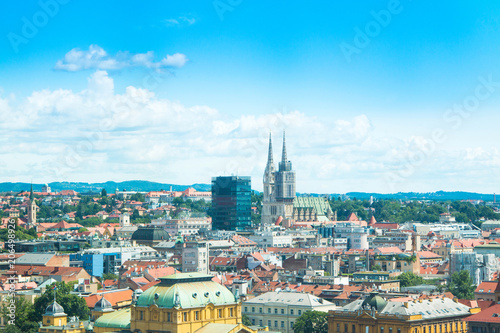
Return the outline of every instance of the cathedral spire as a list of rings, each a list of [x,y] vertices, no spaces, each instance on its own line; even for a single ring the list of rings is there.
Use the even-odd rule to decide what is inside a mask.
[[[272,140],[271,133],[270,131],[269,138],[269,148],[268,155],[267,168],[274,165],[273,159],[272,144]]]
[[[285,163],[287,162],[286,144],[285,139],[285,129],[283,132],[283,143],[282,158],[282,162]]]

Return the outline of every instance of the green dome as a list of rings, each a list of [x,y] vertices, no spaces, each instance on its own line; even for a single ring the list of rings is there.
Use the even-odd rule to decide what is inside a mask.
[[[213,276],[199,273],[179,273],[160,278],[160,283],[148,289],[143,293],[139,297],[136,304],[137,307],[148,307],[154,303],[159,307],[171,308],[178,307],[185,309],[190,308],[204,307],[210,303],[217,305],[236,304],[234,295],[224,286],[212,281]]]
[[[98,318],[95,322],[94,327],[113,328],[126,329],[130,329],[131,316],[131,312],[130,308],[127,308],[110,313],[102,316]]]
[[[379,297],[378,292],[372,292],[369,297],[364,300],[362,304],[362,308],[363,307],[367,305],[371,307],[370,308],[374,309],[379,312],[382,311],[387,304],[387,301],[380,296]]]

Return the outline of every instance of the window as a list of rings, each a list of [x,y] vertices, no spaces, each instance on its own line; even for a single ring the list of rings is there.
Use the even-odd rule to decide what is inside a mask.
[[[295,322],[291,322],[291,327],[293,330],[294,323]]]
[[[262,326],[263,322],[262,320],[259,320],[259,326],[263,327]]]
[[[290,314],[293,315],[294,313],[294,309],[290,309]]]
[[[263,313],[263,309],[261,308],[259,308],[259,313]]]
[[[285,322],[283,321],[281,321],[281,328],[284,328],[285,326]]]
[[[143,313],[144,315],[143,311],[140,311],[140,320],[144,320],[144,316]]]
[[[271,313],[271,308],[268,308],[268,313]]]
[[[300,316],[302,314],[302,310],[298,310],[298,315]]]
[[[219,318],[222,318],[222,309],[220,309],[219,308],[218,313]]]
[[[248,308],[246,307],[244,307],[244,312],[248,312]]]
[[[187,312],[184,312],[183,315],[183,319],[185,322],[188,321],[187,316]]]
[[[352,325],[352,333],[356,333],[355,325]]]
[[[384,333],[384,327],[382,327],[384,326],[380,327],[380,333]],[[424,331],[424,333],[425,333],[425,332]]]
[[[230,308],[230,317],[233,317],[233,308]]]
[[[271,320],[268,320],[268,327],[271,327]]]
[[[274,313],[277,314],[278,314],[278,309],[276,307]]]
[[[169,312],[167,312],[167,321],[170,322],[171,320],[171,313]]]
[[[391,329],[393,328],[389,328],[389,333],[392,333],[393,330]]]
[[[347,333],[348,332],[348,328],[347,324],[344,324],[344,332]]]
[[[255,325],[255,319],[251,319],[252,325]]]
[[[281,314],[284,314],[284,309],[281,309]]]
[[[277,326],[278,328],[278,321],[276,321],[274,323],[276,328]]]
[[[401,329],[399,327],[397,330],[397,333],[401,333]]]
[[[250,312],[254,313],[255,311],[255,307],[252,307],[252,311]]]
[[[340,332],[340,324],[337,323],[337,332]]]
[[[199,320],[199,311],[195,311],[195,320]]]

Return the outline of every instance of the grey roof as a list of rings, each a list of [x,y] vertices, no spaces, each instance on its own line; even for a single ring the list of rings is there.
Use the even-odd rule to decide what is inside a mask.
[[[307,293],[303,293],[292,291],[282,291],[276,292],[268,292],[244,302],[244,304],[263,304],[270,305],[268,304],[279,305],[294,305],[306,307],[314,307],[330,305],[334,306],[335,304],[332,303],[323,299]]]
[[[112,310],[112,304],[107,300],[103,297],[101,297],[101,299],[96,302],[94,306],[94,310],[97,311],[105,311]]]
[[[65,314],[64,312],[64,308],[59,304],[55,301],[54,301],[46,308],[45,315],[60,315]]]
[[[415,315],[422,314],[422,319],[424,320],[459,316],[470,315],[470,308],[449,298],[441,298],[443,299],[419,300],[407,302],[393,302],[389,301],[385,307],[378,313],[381,315],[385,314],[390,315]],[[341,311],[346,312],[355,312],[360,309],[364,300],[357,300],[341,308]]]
[[[42,253],[38,254],[32,253],[28,253],[16,259],[16,264],[19,265],[46,265],[49,260],[56,254],[52,253]]]

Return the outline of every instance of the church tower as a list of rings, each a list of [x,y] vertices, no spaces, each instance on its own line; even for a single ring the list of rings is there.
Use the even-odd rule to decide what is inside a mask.
[[[33,193],[33,186],[31,185],[30,195],[27,214],[28,213],[27,223],[28,225],[28,229],[36,226],[36,221],[37,217],[36,216],[37,212],[37,208]]]
[[[293,218],[293,203],[296,195],[295,184],[295,172],[293,171],[291,162],[287,160],[285,133],[283,133],[283,144],[282,159],[279,165],[278,171],[275,171],[273,157],[271,135],[269,141],[269,148],[267,165],[264,173],[263,186],[264,192],[263,197],[262,224],[267,225],[273,225],[280,216],[285,219]]]
[[[292,203],[296,196],[295,181],[295,173],[292,169],[292,165],[290,161],[287,160],[286,146],[285,137],[285,132],[283,132],[283,142],[282,159],[279,165],[279,169],[276,175],[276,200],[287,203]]]
[[[269,145],[268,158],[263,180],[264,187],[264,191],[263,195],[264,201],[271,201],[271,197],[273,196],[275,179],[275,174],[274,176],[275,171],[273,158],[272,145],[272,139],[270,133],[269,140]]]

